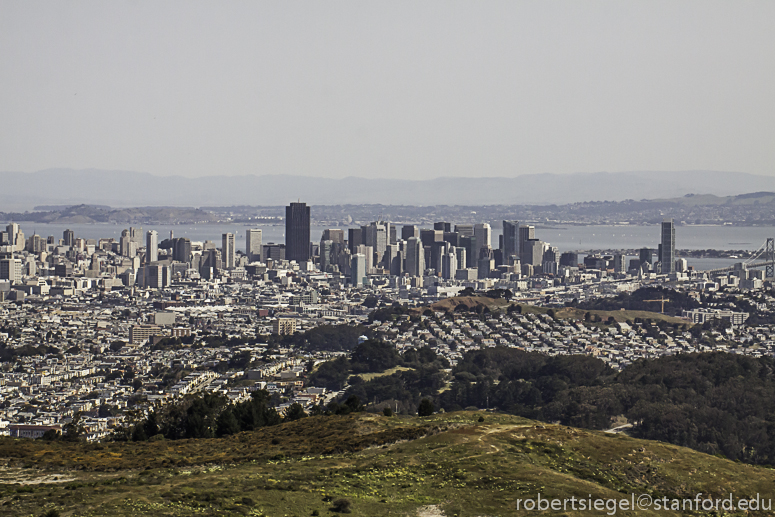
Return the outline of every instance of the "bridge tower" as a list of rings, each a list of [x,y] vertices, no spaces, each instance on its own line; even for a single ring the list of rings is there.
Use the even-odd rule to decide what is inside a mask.
[[[767,238],[766,242],[765,251],[765,259],[767,263],[765,271],[765,278],[771,278],[775,277],[775,238]]]

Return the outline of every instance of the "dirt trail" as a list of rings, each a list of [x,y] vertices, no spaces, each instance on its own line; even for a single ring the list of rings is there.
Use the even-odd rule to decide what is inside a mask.
[[[48,483],[64,483],[72,481],[77,478],[60,474],[43,473],[33,469],[29,469],[6,467],[0,467],[0,484],[17,484],[28,485]]]
[[[419,508],[417,512],[417,517],[445,517],[445,515],[441,509],[436,505],[430,505]]]

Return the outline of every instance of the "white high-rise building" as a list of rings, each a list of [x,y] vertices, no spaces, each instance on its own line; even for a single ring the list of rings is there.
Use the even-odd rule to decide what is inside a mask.
[[[362,236],[363,244],[372,247],[376,258],[372,261],[376,264],[384,262],[384,256],[387,246],[390,242],[390,223],[379,221],[370,223],[370,225],[362,227]]]
[[[413,237],[406,240],[406,263],[405,272],[409,274],[409,276],[416,277],[422,276],[425,270],[424,257],[424,249],[419,238]]]
[[[366,276],[366,256],[361,253],[357,253],[351,256],[351,281],[353,287],[362,287]]]
[[[491,226],[487,223],[479,223],[474,226],[474,234],[476,245],[475,243],[477,254],[482,248],[491,249]]]
[[[456,247],[451,246],[446,252],[442,254],[441,263],[442,261],[442,269],[441,267],[442,278],[447,279],[455,279],[457,268],[458,270]]]
[[[224,233],[222,236],[222,267],[229,270],[234,269],[235,265],[235,237],[233,233]]]
[[[0,280],[9,280],[11,284],[20,283],[22,278],[22,261],[18,258],[9,258],[0,260]]]
[[[19,251],[23,251],[26,246],[26,240],[24,234],[17,223],[11,223],[7,225],[6,229],[8,246],[10,246],[12,252]]]
[[[146,235],[146,264],[158,261],[158,233],[154,230],[149,230]]]
[[[250,262],[260,261],[262,259],[261,255],[262,251],[262,229],[246,229],[246,254]]]

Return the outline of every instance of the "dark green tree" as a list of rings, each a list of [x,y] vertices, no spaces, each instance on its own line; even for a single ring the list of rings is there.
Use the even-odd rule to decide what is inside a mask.
[[[429,416],[433,414],[435,409],[434,405],[432,401],[426,398],[427,399],[422,399],[417,409],[418,415],[422,417]]]

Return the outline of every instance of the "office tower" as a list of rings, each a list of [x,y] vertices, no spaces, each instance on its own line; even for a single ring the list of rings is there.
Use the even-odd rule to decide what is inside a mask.
[[[462,238],[464,236],[469,237],[474,236],[474,225],[470,224],[461,224],[455,226],[455,232],[459,234]]]
[[[130,235],[129,237],[128,232],[125,236],[122,231],[122,236],[120,240],[120,247],[121,255],[130,258],[134,258],[137,254],[137,243],[131,240]]]
[[[351,282],[353,287],[362,287],[366,277],[366,255],[357,252],[356,254],[352,255],[351,264]]]
[[[0,280],[9,280],[11,284],[20,283],[22,278],[22,264],[21,259],[15,258],[6,258],[0,260]]]
[[[535,227],[531,225],[524,225],[519,227],[518,234],[519,235],[518,240],[519,243],[518,246],[521,254],[522,251],[523,243],[529,240],[535,239]]]
[[[459,262],[459,268],[461,269],[474,267],[478,258],[478,252],[476,249],[476,241],[474,236],[461,235],[459,239],[459,244],[461,248],[465,250],[466,258],[466,262]]]
[[[661,274],[670,274],[675,272],[675,231],[673,219],[666,219],[662,222],[661,229],[661,251],[660,255],[661,269]]]
[[[6,242],[9,244],[15,244],[15,235],[19,232],[20,226],[16,223],[9,223],[6,227]]]
[[[71,246],[74,244],[75,238],[74,233],[71,229],[67,229],[63,231],[63,244],[66,246]]]
[[[479,223],[474,226],[474,234],[476,241],[476,246],[477,252],[483,248],[491,249],[491,226],[487,223]]]
[[[200,261],[199,272],[203,279],[212,279],[217,275],[218,271],[222,268],[221,255],[219,251],[215,249],[206,249],[208,250],[203,250]]]
[[[22,251],[26,248],[26,240],[24,234],[17,223],[11,223],[6,226],[5,238],[2,240],[11,248],[11,252]]]
[[[434,223],[434,230],[439,230],[443,232],[451,232],[451,223],[447,222],[438,222]]]
[[[160,264],[144,265],[143,272],[143,287],[153,289],[161,289],[165,287],[164,276],[164,266]]]
[[[348,247],[352,255],[353,254],[357,253],[357,247],[363,244],[363,233],[361,228],[348,228]]]
[[[158,234],[155,230],[151,230],[147,232],[146,239],[146,264],[158,261]]]
[[[365,267],[368,274],[375,265],[374,260],[374,250],[372,246],[363,245],[359,245],[356,252],[365,256]]]
[[[400,276],[403,272],[403,258],[398,244],[388,244],[385,254],[385,268],[389,270],[391,275],[396,276]]]
[[[519,221],[514,220],[512,221],[503,220],[503,231],[502,235],[503,245],[501,248],[503,252],[503,262],[509,265],[511,257],[515,256],[519,257],[520,253],[519,225]]]
[[[449,249],[450,245],[449,243],[442,241],[433,241],[431,248],[431,259],[430,264],[425,267],[433,268],[438,275],[442,272],[442,257],[445,252]]]
[[[235,237],[233,233],[224,233],[222,236],[222,246],[221,250],[222,262],[223,263],[222,268],[230,270],[235,268]]]
[[[332,265],[332,250],[334,244],[332,240],[323,240],[320,242],[319,255],[320,259],[320,263],[319,267],[321,272],[326,272],[330,270]]]
[[[262,244],[262,229],[246,229],[246,254],[250,262],[259,261],[261,260]]]
[[[298,262],[308,261],[310,257],[310,208],[304,203],[291,203],[286,209],[286,227],[285,242],[286,246],[285,251],[286,259]]]
[[[452,246],[458,247],[459,245],[459,241],[460,237],[458,233],[454,232],[444,232],[443,235],[443,240],[448,243]]]
[[[532,239],[522,243],[522,247],[520,261],[523,265],[527,264],[535,266],[540,266],[543,262],[544,247],[545,243],[537,239]]]
[[[489,277],[490,273],[494,268],[494,262],[493,253],[491,249],[486,247],[481,247],[478,262],[478,279],[484,279]]]
[[[410,276],[414,277],[423,275],[425,269],[424,260],[424,249],[419,238],[415,237],[411,237],[406,242],[406,263],[405,272]]]
[[[448,246],[442,256],[441,265],[441,276],[445,279],[454,279],[458,268],[457,263],[457,252],[456,248],[445,243]]]
[[[554,246],[545,245],[543,255],[543,262],[552,262],[559,263],[560,258],[560,254],[558,248]]]
[[[186,263],[190,262],[191,258],[191,243],[190,239],[181,237],[173,240],[173,260],[180,262]]]
[[[367,226],[362,227],[362,233],[363,243],[367,246],[372,247],[376,256],[375,263],[382,263],[384,258],[385,251],[389,240],[389,223],[380,221],[378,222],[374,222]]]
[[[37,275],[37,265],[34,257],[30,256],[27,256],[23,265],[22,266],[22,276],[33,277]],[[680,260],[684,260],[685,263],[685,259],[678,259]]]
[[[685,273],[688,269],[688,261],[684,258],[679,258],[675,260],[675,270],[676,272]]]
[[[560,263],[559,261],[560,266],[573,267],[578,267],[579,264],[578,259],[578,253],[574,252],[563,252],[560,257]]]
[[[443,242],[443,231],[438,230],[422,229],[420,232],[420,239],[424,247],[432,247],[434,242]]]
[[[138,228],[130,227],[129,230],[129,234],[130,240],[136,244],[137,248],[141,246],[143,241],[143,237],[142,228]]]
[[[390,224],[389,229],[389,243],[392,244],[396,244],[397,242],[397,232],[396,225],[394,224]]]
[[[615,273],[624,273],[626,270],[626,257],[620,253],[616,253],[613,257],[613,269]]]
[[[278,244],[270,243],[263,246],[262,254],[262,258],[265,263],[269,259],[271,259],[274,261],[281,260],[286,260],[286,248],[285,244]]]
[[[405,225],[402,227],[401,236],[402,240],[409,241],[407,240],[414,237],[419,238],[420,234],[417,226],[413,225]]]
[[[321,241],[328,240],[341,245],[344,245],[344,231],[341,229],[325,229],[322,236]]]
[[[461,247],[455,247],[457,269],[465,269],[467,261],[467,252],[465,248]]]
[[[27,249],[32,253],[38,253],[46,251],[46,241],[40,235],[34,234],[29,238]]]
[[[649,269],[653,262],[653,250],[649,248],[643,248],[639,250],[639,259],[641,267],[648,263]]]

